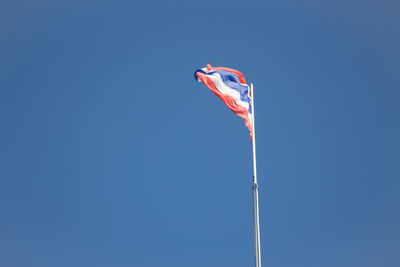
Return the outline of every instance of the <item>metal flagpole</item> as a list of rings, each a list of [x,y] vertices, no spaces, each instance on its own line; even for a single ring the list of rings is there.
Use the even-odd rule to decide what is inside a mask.
[[[253,165],[253,184],[252,188],[253,192],[253,205],[254,227],[254,232],[255,254],[255,267],[261,267],[260,239],[259,218],[259,212],[258,189],[257,175],[256,166],[256,146],[255,125],[254,102],[253,84],[251,82],[250,86],[251,98],[252,123],[252,131],[253,129],[252,138],[252,143]]]

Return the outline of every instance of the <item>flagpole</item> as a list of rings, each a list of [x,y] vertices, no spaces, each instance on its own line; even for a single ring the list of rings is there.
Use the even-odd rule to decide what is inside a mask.
[[[260,239],[259,216],[258,186],[257,178],[256,161],[256,147],[255,124],[254,101],[253,83],[250,84],[251,98],[252,124],[252,138],[253,172],[253,184],[252,188],[253,192],[253,205],[254,227],[254,233],[255,255],[255,267],[261,267],[261,262]]]

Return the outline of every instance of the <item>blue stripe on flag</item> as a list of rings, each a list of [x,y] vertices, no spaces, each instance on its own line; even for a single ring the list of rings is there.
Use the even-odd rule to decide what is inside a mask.
[[[224,83],[230,88],[240,93],[240,100],[244,102],[246,102],[250,104],[249,91],[249,87],[240,83],[239,78],[236,74],[226,71],[220,70],[216,70],[218,71],[213,71],[220,75]],[[249,112],[251,112],[251,110],[249,107]]]

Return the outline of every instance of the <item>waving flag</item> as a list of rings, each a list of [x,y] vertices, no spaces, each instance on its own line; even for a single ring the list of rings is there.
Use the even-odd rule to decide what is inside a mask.
[[[196,70],[194,74],[196,80],[203,83],[216,95],[235,113],[245,120],[245,126],[247,126],[250,132],[250,138],[253,136],[251,108],[250,90],[242,73],[233,69],[222,67],[212,67],[208,63],[206,68]]]
[[[252,188],[253,192],[253,211],[254,233],[255,259],[255,267],[261,267],[261,256],[260,235],[259,212],[258,187],[256,165],[256,154],[255,131],[254,104],[253,84],[247,85],[244,77],[242,73],[233,69],[222,67],[212,67],[208,63],[206,68],[199,69],[195,71],[194,76],[196,80],[203,83],[229,107],[232,111],[245,120],[245,124],[249,129],[252,142],[253,166],[253,184]]]

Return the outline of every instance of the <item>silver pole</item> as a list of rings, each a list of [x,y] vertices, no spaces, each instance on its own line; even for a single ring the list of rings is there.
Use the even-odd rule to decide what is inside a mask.
[[[253,131],[252,142],[253,165],[253,187],[252,185],[253,193],[253,205],[254,227],[254,233],[255,253],[255,267],[261,267],[260,239],[259,218],[259,211],[258,188],[257,176],[256,165],[256,146],[255,125],[254,102],[254,96],[253,85],[251,82],[250,86],[251,98],[252,123],[252,127]]]

